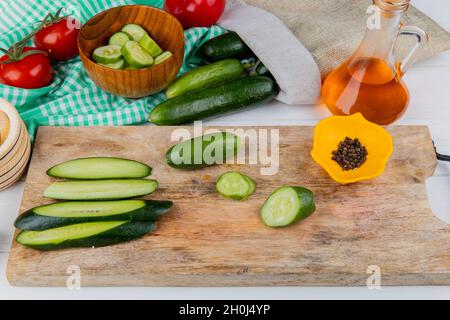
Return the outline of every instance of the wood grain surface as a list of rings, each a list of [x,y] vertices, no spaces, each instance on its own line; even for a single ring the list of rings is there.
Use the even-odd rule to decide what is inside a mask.
[[[280,131],[280,170],[276,176],[264,176],[260,174],[261,165],[222,165],[195,171],[178,171],[167,166],[164,160],[165,151],[174,143],[169,139],[175,127],[148,127],[41,127],[38,132],[20,211],[49,202],[41,196],[44,190],[53,180],[44,174],[48,168],[63,161],[79,157],[106,156],[124,157],[141,161],[154,167],[152,177],[160,181],[160,189],[147,199],[172,199],[175,204],[173,209],[159,220],[157,231],[138,240],[109,247],[90,249],[73,249],[51,252],[39,252],[13,243],[8,262],[7,276],[11,284],[17,286],[66,286],[68,267],[75,265],[81,268],[81,286],[252,286],[271,285],[282,286],[301,285],[365,285],[368,277],[367,268],[373,265],[380,267],[383,285],[450,285],[450,227],[434,216],[429,207],[424,181],[435,171],[436,160],[432,143],[427,127],[390,127],[395,143],[395,150],[384,174],[377,179],[347,186],[341,186],[333,182],[321,168],[312,161],[310,154],[312,143],[312,127],[269,127]],[[272,191],[282,185],[300,185],[310,188],[315,194],[317,210],[310,218],[284,229],[271,229],[263,225],[259,217],[259,211],[264,201]],[[215,190],[215,179],[227,170],[238,170],[254,178],[258,186],[254,195],[247,201],[241,202],[224,199]]]
[[[164,11],[150,6],[129,5],[112,8],[100,13],[89,20],[81,29],[78,40],[78,45],[81,59],[88,74],[95,84],[104,90],[116,95],[131,98],[140,98],[163,90],[176,76],[181,67],[184,53],[184,33],[181,25],[176,18]],[[159,64],[150,67],[137,70],[117,70],[101,66],[90,59],[94,49],[106,45],[113,34],[121,30],[124,25],[132,23],[137,24],[143,27],[162,49],[173,53],[172,57]]]

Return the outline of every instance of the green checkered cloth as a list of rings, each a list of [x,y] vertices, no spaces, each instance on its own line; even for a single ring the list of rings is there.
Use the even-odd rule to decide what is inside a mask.
[[[92,126],[115,125],[133,125],[145,123],[152,108],[166,99],[165,95],[161,93],[139,99],[129,99],[111,95],[97,87],[89,78],[78,56],[69,62],[54,64],[56,76],[53,84],[47,87],[29,90],[12,87],[0,84],[0,96],[16,106],[29,131],[31,138],[35,135],[37,128],[42,125],[59,126]],[[163,0],[57,0],[16,0],[12,1],[0,1],[0,11],[2,15],[0,22],[0,47],[7,49],[12,44],[24,38],[49,11],[55,13],[59,8],[65,8],[65,13],[70,14],[83,23],[96,14],[109,8],[127,4],[144,4],[159,7],[163,7]],[[209,39],[224,33],[225,30],[217,26],[209,28],[193,28],[185,31],[185,54],[184,61],[180,74],[199,64],[194,55],[195,49]]]

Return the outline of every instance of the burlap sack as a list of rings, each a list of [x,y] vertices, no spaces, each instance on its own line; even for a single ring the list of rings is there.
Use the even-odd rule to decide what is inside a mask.
[[[372,0],[245,0],[246,3],[267,10],[280,18],[306,47],[310,50],[320,69],[322,77],[332,70],[352,54],[362,39],[366,28],[367,16],[366,11]],[[404,19],[404,23],[420,27],[428,33],[429,41],[425,49],[421,50],[416,60],[424,59],[450,49],[450,34],[430,18],[411,5]],[[398,43],[398,49],[396,53],[399,59],[405,55],[414,43],[414,39],[407,40],[404,36]],[[267,30],[268,36],[272,36],[269,29]]]

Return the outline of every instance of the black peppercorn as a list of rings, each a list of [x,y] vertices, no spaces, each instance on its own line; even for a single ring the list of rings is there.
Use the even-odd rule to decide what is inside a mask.
[[[333,151],[332,152],[332,160],[336,161],[340,166],[343,170],[347,171],[356,169],[362,166],[366,162],[368,153],[365,147],[360,142],[358,138],[353,139],[346,137],[343,141],[338,144],[338,149]]]

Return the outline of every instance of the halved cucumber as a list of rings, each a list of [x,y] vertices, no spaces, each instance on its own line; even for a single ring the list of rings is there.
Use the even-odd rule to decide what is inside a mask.
[[[171,57],[172,57],[173,54],[169,51],[165,51],[156,57],[154,61],[155,64],[159,64],[165,61]]]
[[[119,158],[107,157],[94,157],[92,158],[85,158],[70,160],[52,167],[46,172],[50,176],[59,178],[76,179],[85,180],[108,179],[133,178],[143,178],[151,174],[151,167],[137,161]]]
[[[93,180],[87,181],[83,180],[75,181],[67,181],[55,182],[48,187],[44,192],[44,197],[65,200],[106,200],[123,199],[136,197],[151,194],[157,189],[158,185],[157,181],[144,179],[126,179],[124,180],[112,179],[110,180]]]
[[[110,37],[109,41],[109,45],[117,45],[122,46],[127,42],[132,39],[129,35],[123,32],[117,32]]]
[[[155,223],[151,221],[143,222],[139,221],[110,221],[108,222],[94,222],[71,225],[57,228],[49,229],[42,231],[22,231],[16,238],[17,242],[28,247],[40,250],[55,250],[67,248],[90,247],[98,247],[111,245],[139,238],[151,231],[155,229]]]
[[[261,216],[264,223],[271,227],[281,227],[289,225],[297,221],[305,218],[312,214],[315,210],[313,194],[310,190],[302,187],[281,187],[269,196],[264,205],[261,211]]]
[[[40,206],[34,208],[27,211],[18,217],[15,222],[15,227],[22,230],[30,230],[39,231],[73,224],[104,221],[154,221],[172,207],[172,201],[140,200],[121,200],[117,201],[78,201],[62,202]]]
[[[256,185],[251,178],[238,172],[227,172],[220,176],[216,184],[217,191],[225,197],[230,198],[236,200],[245,200],[254,192]]]
[[[235,134],[223,132],[215,133],[197,137],[177,144],[170,148],[166,153],[166,160],[168,165],[174,168],[181,169],[196,169],[217,164],[225,164],[227,159],[229,159],[237,155],[241,147],[241,139]]]
[[[137,68],[146,67],[152,65],[154,61],[153,57],[145,50],[140,46],[138,42],[131,40],[124,45],[121,50],[122,54],[126,61],[129,65]]]
[[[126,60],[122,59],[115,63],[114,63],[107,64],[99,63],[101,65],[105,67],[106,67],[118,70],[123,69],[125,66],[125,61]]]
[[[147,35],[147,32],[140,26],[136,24],[128,24],[124,26],[121,31],[124,33],[125,33],[130,36],[133,40],[139,42],[146,33]]]
[[[106,45],[108,46],[103,46],[98,48],[94,50],[92,54],[92,58],[95,62],[105,64],[112,64],[117,62],[121,60],[122,58],[121,47],[117,45]]]
[[[146,33],[145,33],[140,40],[139,43],[152,57],[156,57],[162,53],[163,51],[157,43]]]

